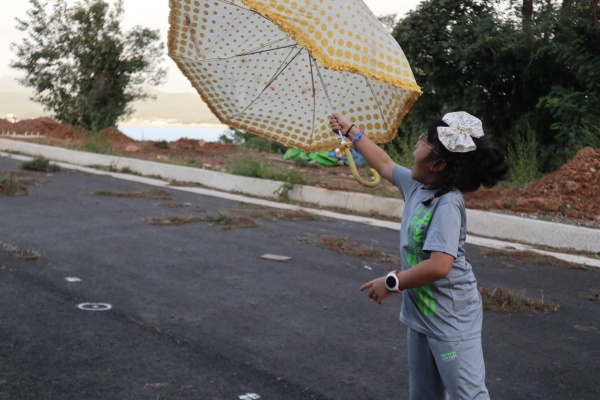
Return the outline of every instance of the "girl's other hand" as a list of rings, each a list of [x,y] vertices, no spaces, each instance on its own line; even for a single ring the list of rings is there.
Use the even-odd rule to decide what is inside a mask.
[[[339,130],[341,130],[343,135],[344,135],[348,132],[345,132],[350,128],[351,124],[348,118],[342,114],[336,113],[335,113],[330,116],[330,127],[331,125],[333,131],[337,134]]]
[[[382,277],[371,281],[364,284],[360,287],[360,291],[363,291],[367,289],[371,289],[368,294],[370,298],[376,301],[380,304],[384,304],[384,301],[392,292],[389,291],[385,285],[385,281],[386,277]]]

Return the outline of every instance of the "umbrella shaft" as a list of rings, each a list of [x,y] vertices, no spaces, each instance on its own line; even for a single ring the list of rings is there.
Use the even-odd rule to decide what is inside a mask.
[[[318,76],[324,91],[325,96],[330,108],[332,114],[335,112],[331,101],[327,91],[326,87],[316,60],[310,55],[311,58],[314,63]],[[338,130],[338,134],[340,137],[343,145],[345,142],[345,140],[341,130]]]

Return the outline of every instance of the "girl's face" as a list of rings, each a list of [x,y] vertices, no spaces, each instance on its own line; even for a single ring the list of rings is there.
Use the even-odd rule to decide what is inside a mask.
[[[427,133],[422,133],[415,146],[413,153],[414,162],[411,168],[412,176],[413,179],[425,185],[426,188],[437,183],[438,175],[436,168],[436,165],[441,157],[439,155],[432,145],[427,142]]]

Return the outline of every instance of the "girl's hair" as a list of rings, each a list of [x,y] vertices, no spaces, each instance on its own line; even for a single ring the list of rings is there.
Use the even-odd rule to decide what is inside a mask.
[[[429,159],[443,159],[446,163],[446,167],[442,172],[441,185],[433,197],[423,202],[424,205],[428,205],[435,198],[456,189],[462,192],[474,192],[482,185],[487,188],[495,186],[499,181],[509,179],[509,168],[504,151],[498,148],[488,146],[483,138],[472,138],[476,146],[476,150],[463,153],[451,152],[445,148],[438,138],[437,127],[449,126],[440,119],[430,125],[427,132],[427,142],[433,145],[439,156],[431,152]]]

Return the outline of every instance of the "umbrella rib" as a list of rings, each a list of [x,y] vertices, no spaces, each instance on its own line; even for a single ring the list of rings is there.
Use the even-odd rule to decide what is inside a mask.
[[[312,95],[313,101],[313,115],[312,122],[311,135],[308,143],[309,147],[313,145],[312,144],[314,133],[315,128],[316,112],[316,95],[314,78],[313,65],[313,58],[309,57],[310,70],[311,80],[312,89],[313,97]]]
[[[301,53],[304,48],[300,47],[299,51],[292,57],[290,61],[286,63],[286,60],[282,60],[282,61],[277,70],[271,79],[267,83],[258,95],[242,110],[238,113],[229,118],[229,120],[233,120],[243,113],[257,101],[260,97],[271,85],[277,78],[294,59]],[[292,54],[291,50],[286,59]]]
[[[220,61],[233,59],[237,57],[241,57],[250,55],[254,55],[272,51],[284,49],[289,48],[296,48],[300,46],[296,44],[289,44],[291,45],[284,46],[268,49],[257,51],[250,51],[233,55],[233,56],[228,57],[208,58],[202,60],[202,62],[205,62]],[[270,43],[274,43],[276,42],[272,42]],[[285,39],[280,39],[283,40]]]

